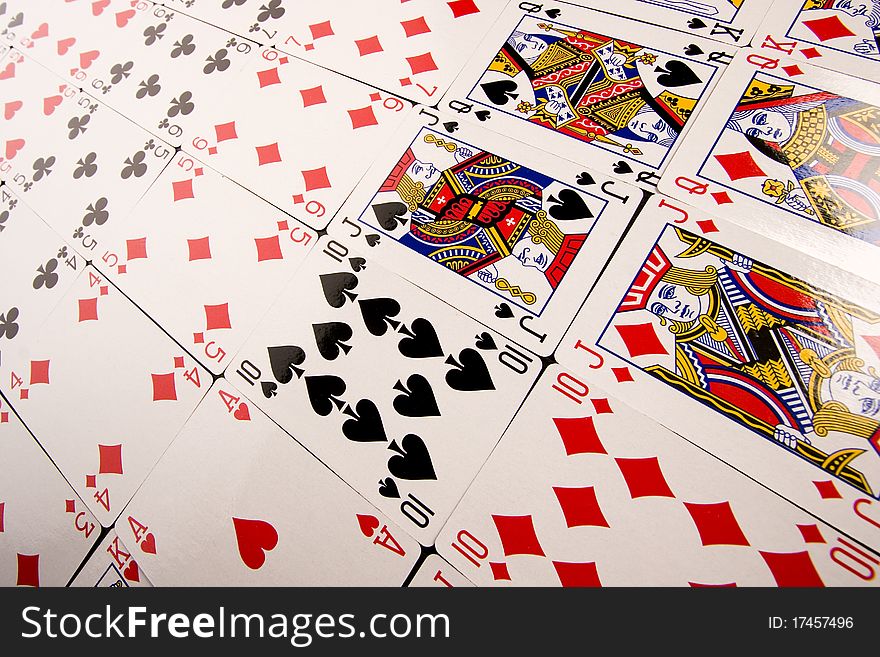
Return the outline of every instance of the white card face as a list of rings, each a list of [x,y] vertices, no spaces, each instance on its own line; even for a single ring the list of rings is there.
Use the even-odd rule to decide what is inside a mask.
[[[465,587],[474,587],[472,583],[444,559],[436,554],[431,554],[422,563],[408,584],[409,588],[440,587],[446,588]]]
[[[814,65],[839,71],[867,80],[877,81],[880,76],[880,4],[872,1],[833,0],[777,0],[771,7],[756,37],[754,46],[761,48],[764,54],[771,58],[781,55],[801,55]]]
[[[224,379],[217,381],[120,518],[116,530],[156,586],[254,585],[261,586],[401,586],[419,555],[419,545],[286,434]]]
[[[712,39],[734,46],[748,46],[771,1],[764,0],[576,0],[572,2],[557,3],[563,5],[573,4],[629,17],[654,25],[669,27],[689,34]]]
[[[8,2],[4,5],[0,5],[0,60],[8,53],[12,42],[15,38],[14,28],[9,25],[23,24],[24,20],[24,14],[20,10],[17,2]]]
[[[106,48],[110,54],[90,70],[90,84],[85,88],[107,104],[159,137],[176,146],[188,146],[195,136],[194,131],[204,126],[203,116],[219,104],[225,103],[231,81],[248,61],[257,55],[257,44],[162,6],[158,6],[139,15],[136,33],[116,35],[115,41]]]
[[[316,233],[192,157],[181,151],[130,215],[117,225],[107,261],[108,272],[119,287],[214,373],[221,374],[259,320],[279,294],[318,238]]]
[[[430,545],[442,524],[490,452],[536,378],[541,363],[535,355],[505,339],[337,241],[321,241],[238,354],[227,374],[244,394],[354,488],[425,545]]]
[[[85,267],[85,261],[77,257],[67,243],[4,186],[0,190],[0,274],[3,284],[0,294],[0,360],[6,346],[28,344],[31,336],[47,317],[75,280],[79,268]]]
[[[276,44],[279,49],[419,103],[433,105],[437,103],[478,43],[506,6],[506,0],[453,0],[446,2],[427,0],[412,0],[402,3],[397,0],[377,0],[367,3],[356,0],[337,0],[331,3],[301,3],[283,16]]]
[[[0,587],[25,586],[31,587],[65,586],[100,534],[100,525],[4,400],[0,398],[0,464],[3,474],[0,481]]]
[[[75,91],[63,92],[70,85],[32,58],[23,56],[21,51],[10,49],[3,58],[0,70],[0,86],[4,99],[2,122],[4,140],[16,137],[30,137],[34,120],[49,119],[50,123],[63,115],[67,105],[75,95]],[[23,146],[19,146],[15,151],[6,152],[8,147],[4,144],[3,160],[12,160]],[[63,108],[54,119],[50,119],[59,107]]]
[[[210,386],[210,375],[93,268],[87,267],[35,335],[27,351],[14,349],[5,354],[0,371],[0,389],[12,400],[30,430],[102,524],[109,527]]]
[[[0,64],[0,89],[3,98],[2,131],[2,151],[0,155],[0,174],[11,186],[22,187],[27,181],[33,185],[31,163],[37,153],[50,143],[57,148],[68,136],[67,122],[75,115],[81,113],[76,101],[80,95],[78,91],[33,59],[24,57],[20,51],[11,49]]]
[[[118,588],[125,587],[152,587],[151,583],[135,559],[120,540],[115,529],[110,529],[104,539],[87,561],[71,583],[72,587]]]
[[[277,45],[281,25],[294,4],[293,0],[169,0],[166,4],[169,8],[194,17],[228,31],[258,42],[265,46],[273,46]],[[296,10],[301,10],[297,5]]]
[[[878,287],[719,219],[708,219],[699,211],[656,196],[641,214],[638,226],[623,243],[562,342],[557,359],[686,438],[816,516],[870,546],[880,545],[877,515],[880,480],[880,291]]]
[[[116,45],[116,36],[131,38],[137,33],[141,16],[154,10],[154,4],[146,0],[40,0],[36,2],[6,3],[15,5],[2,36],[8,44],[17,48],[67,80],[83,88],[92,89],[92,73],[109,58]]]
[[[367,169],[374,155],[400,122],[408,105],[401,100],[363,84],[272,49],[262,49],[230,84],[237,92],[215,108],[192,143],[194,154],[219,171],[316,230],[324,228]],[[370,154],[366,157],[351,155],[355,153]]]
[[[558,344],[563,333],[642,200],[640,190],[583,167],[554,157],[471,124],[460,124],[447,114],[440,117],[415,109],[329,227],[330,233],[363,238],[362,248],[380,262],[455,307],[540,354],[548,356]]]
[[[551,23],[543,13],[532,14],[511,3],[490,31],[439,106],[460,113],[463,118],[485,124],[488,128],[574,162],[586,162],[598,170],[653,191],[672,154],[686,136],[693,114],[699,112],[705,99],[718,82],[735,49],[722,44],[613,15],[570,6],[554,11],[555,17]]]
[[[863,547],[601,390],[591,379],[581,379],[554,365],[544,375],[436,540],[439,553],[478,585],[513,586],[770,586],[876,585],[873,568],[877,558]]]
[[[6,169],[9,187],[49,225],[68,240],[81,256],[98,261],[105,253],[103,240],[106,229],[130,211],[173,156],[173,149],[138,126],[88,95],[77,90],[16,51],[7,54],[2,83],[15,91],[28,88],[34,79],[41,92],[24,96],[13,93],[11,103],[21,102],[18,111],[14,112],[0,162],[0,168]],[[4,118],[9,116],[10,104],[4,103]]]
[[[688,202],[703,211],[726,218],[767,237],[787,243],[811,255],[850,270],[865,279],[880,281],[876,262],[878,237],[880,233],[880,154],[880,135],[872,119],[880,110],[880,85],[807,65],[799,60],[783,60],[762,71],[765,55],[742,53],[736,59],[695,123],[684,147],[678,151],[660,184],[661,191]]]

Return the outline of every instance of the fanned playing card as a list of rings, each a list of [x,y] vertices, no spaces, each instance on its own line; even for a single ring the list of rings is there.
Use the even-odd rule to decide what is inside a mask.
[[[9,17],[2,35],[8,44],[22,51],[71,83],[89,90],[99,90],[106,82],[95,83],[94,72],[119,48],[117,36],[129,39],[139,32],[142,16],[156,10],[158,6],[148,0],[47,0],[11,2],[7,0],[6,4]]]
[[[550,355],[641,203],[641,190],[470,124],[460,124],[451,117],[414,109],[328,229],[331,234],[359,236],[361,248],[375,259],[455,307],[540,354]]]
[[[204,585],[412,586],[539,585],[841,586],[875,584],[880,562],[880,151],[880,0],[334,0],[0,0],[0,463],[0,585],[102,587]]]
[[[19,51],[10,49],[0,62],[0,88],[2,92],[3,106],[0,135],[2,139],[2,151],[0,155],[0,174],[10,186],[28,191],[35,184],[30,175],[39,173],[36,169],[30,170],[35,151],[48,147],[58,148],[60,142],[68,136],[67,122],[81,110],[77,105],[78,90],[31,58],[26,57]],[[40,167],[44,171],[36,180],[41,180],[51,175],[56,159],[51,159],[48,166]],[[85,128],[91,120],[90,115],[85,121]]]
[[[0,390],[16,404],[21,418],[103,526],[110,526],[184,423],[210,385],[211,376],[91,266],[87,267],[30,341],[27,350],[14,348],[4,352],[0,369]]]
[[[108,228],[130,211],[173,156],[174,149],[116,112],[58,78],[15,49],[6,55],[0,78],[0,86],[5,98],[2,136],[4,140],[0,161],[11,189],[47,223],[70,242],[74,249],[84,257],[97,261],[105,257],[104,236]]]
[[[10,49],[0,61],[0,88],[3,94],[2,133],[4,141],[2,155],[4,165],[0,168],[7,179],[12,168],[11,164],[17,154],[28,145],[25,138],[38,138],[38,129],[68,121],[67,114],[76,111],[69,106],[74,105],[78,90],[56,75],[32,58],[24,56],[21,51]],[[12,138],[20,141],[10,144]]]
[[[277,45],[284,19],[290,10],[300,11],[302,3],[294,4],[294,0],[169,0],[164,4],[169,8],[194,17],[233,33],[257,42],[264,46],[273,46]]]
[[[258,44],[157,5],[151,11],[139,13],[136,32],[116,35],[115,41],[106,47],[107,55],[91,69],[88,90],[107,104],[159,137],[176,146],[188,146],[196,136],[195,132],[204,127],[204,116],[219,105],[226,103],[230,82],[251,59],[257,56]]]
[[[106,256],[99,264],[120,288],[215,374],[222,373],[258,321],[280,293],[318,238],[316,233],[181,150],[131,214],[117,225]]]
[[[545,12],[539,11],[541,5],[511,3],[490,31],[442,101],[440,108],[460,113],[467,120],[478,121],[493,130],[574,162],[586,162],[602,173],[616,176],[653,191],[671,156],[687,134],[693,115],[699,113],[707,96],[716,85],[736,49],[709,40],[622,17],[568,5]]]
[[[876,511],[880,486],[880,291],[877,286],[722,220],[708,218],[697,210],[662,197],[653,198],[598,282],[556,353],[558,361],[609,390],[644,413],[843,532],[876,549],[880,544]]]
[[[880,84],[854,78],[806,64],[803,59],[774,60],[768,64],[765,55],[746,51],[739,54],[697,119],[682,148],[675,155],[660,184],[660,190],[711,214],[723,216],[753,231],[850,270],[868,280],[880,281],[876,261],[880,231],[880,134],[876,120],[880,113]]]
[[[871,586],[877,555],[604,392],[588,375],[581,378],[556,365],[548,369],[437,539],[437,549],[443,557],[479,585],[593,587],[600,586]]]
[[[278,20],[279,33],[275,39],[276,47],[288,53],[417,102],[436,105],[481,38],[490,28],[506,5],[506,0],[407,0],[374,0],[368,3],[357,0],[336,0],[330,3],[299,3]]]
[[[775,0],[755,38],[754,46],[761,49],[769,64],[779,55],[792,56],[815,65],[843,72],[855,77],[876,82],[880,76],[880,4],[873,0]]]
[[[25,586],[30,587],[65,586],[100,535],[101,526],[24,426],[4,399],[0,398],[0,466],[4,475],[0,478],[0,586]]]
[[[539,373],[539,357],[426,293],[339,240],[324,239],[318,244],[232,362],[226,374],[246,396],[354,488],[425,545],[430,545],[438,530],[494,446]]]
[[[554,4],[561,6],[572,4],[626,16],[654,25],[661,25],[689,34],[708,38],[739,47],[748,46],[761,20],[774,0],[575,0],[571,2],[558,2]]]
[[[20,345],[29,343],[31,335],[40,327],[54,307],[74,282],[79,269],[85,266],[85,261],[79,258],[64,240],[31,211],[7,186],[1,186],[0,192],[0,278],[4,282],[0,291],[0,364],[6,347],[11,344]]]
[[[117,530],[128,551],[156,586],[254,585],[269,586],[401,586],[421,552],[418,544],[317,460],[223,379],[217,381],[117,522]]]
[[[74,587],[116,588],[127,587],[148,587],[152,586],[146,575],[140,568],[136,560],[122,543],[115,529],[110,529],[103,540],[89,557],[70,585]]]
[[[408,104],[374,88],[269,48],[260,51],[230,84],[237,92],[214,107],[191,143],[195,155],[222,173],[316,230],[325,228],[403,116]]]

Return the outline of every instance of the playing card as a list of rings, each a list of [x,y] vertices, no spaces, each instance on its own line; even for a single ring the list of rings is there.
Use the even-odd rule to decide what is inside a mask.
[[[105,225],[110,225],[129,212],[172,157],[173,148],[86,94],[72,88],[59,78],[52,78],[50,95],[32,94],[22,102],[20,96],[11,95],[13,107],[21,102],[8,125],[3,125],[4,151],[0,156],[0,168],[8,168],[7,179],[11,189],[50,226],[67,239],[81,255],[97,261],[103,257]],[[27,82],[33,77],[42,80],[47,72],[14,50],[7,55],[0,90],[15,82],[24,70],[28,71]],[[4,103],[4,117],[9,115],[10,103]],[[51,83],[40,82],[41,89]]]
[[[18,172],[13,165],[27,159],[27,154],[17,157],[41,139],[45,147],[51,138],[54,146],[67,136],[67,123],[81,108],[76,104],[80,92],[31,58],[26,58],[18,50],[10,50],[0,62],[0,88],[3,100],[3,115],[0,124],[0,136],[3,140],[3,149],[0,153],[0,173],[6,181],[12,183]],[[23,173],[30,173],[25,166]]]
[[[541,364],[537,356],[498,335],[336,240],[321,241],[235,358],[227,374],[250,399],[336,473],[423,544],[428,545],[488,455],[537,376]]]
[[[73,283],[79,270],[85,266],[85,261],[77,257],[67,243],[28,208],[4,185],[0,189],[0,274],[3,284],[0,293],[0,364],[7,344],[27,344],[31,335],[42,323]]]
[[[152,583],[148,579],[146,575],[140,568],[136,560],[121,542],[115,529],[110,529],[104,539],[87,560],[71,583],[71,587],[151,587]]]
[[[3,473],[0,482],[0,586],[65,586],[100,534],[100,525],[13,412],[4,399],[0,398],[0,463]]]
[[[232,82],[238,93],[213,110],[213,118],[191,144],[197,156],[222,173],[316,230],[324,229],[403,117],[408,105],[398,98],[378,92],[373,88],[271,49],[263,49]]]
[[[19,0],[8,0],[0,4],[0,38],[0,44],[7,50],[18,34],[18,30],[24,23],[24,13],[21,9]]]
[[[8,0],[0,5],[0,26],[3,29],[0,32],[4,38],[10,40],[15,38],[14,35],[9,36],[10,33],[14,32],[16,28],[24,23],[24,15],[21,9],[22,4],[20,0]]]
[[[220,375],[317,240],[318,234],[183,152],[179,153],[130,215],[119,224],[103,263],[98,263],[122,290],[214,373]]]
[[[880,544],[877,498],[880,487],[880,291],[878,287],[737,226],[660,196],[651,200],[600,279],[556,353],[558,361],[609,390],[674,431],[843,532],[875,548]]]
[[[555,365],[547,370],[439,536],[436,546],[441,555],[479,585],[512,586],[845,586],[876,585],[876,570],[880,557],[604,392],[601,388]]]
[[[110,526],[210,386],[211,376],[92,267],[87,267],[30,341],[27,352],[16,347],[5,351],[0,368],[0,390],[15,402],[21,418],[103,526]]]
[[[115,44],[106,48],[111,54],[90,70],[90,91],[107,104],[159,137],[176,146],[186,145],[194,138],[193,131],[202,127],[201,117],[209,108],[224,104],[231,81],[250,58],[257,56],[257,44],[161,6],[141,14],[136,34],[116,35]]]
[[[254,585],[271,586],[401,586],[420,553],[419,545],[287,435],[225,380],[217,381],[122,515],[116,527],[125,544],[156,586]]]
[[[417,570],[408,583],[408,587],[444,587],[448,588],[461,587],[474,587],[472,583],[454,568],[444,559],[436,554],[430,554],[419,566]]]
[[[534,145],[550,153],[575,162],[587,162],[603,173],[614,175],[653,190],[673,151],[688,132],[691,116],[700,110],[706,95],[713,89],[732,56],[729,46],[613,15],[569,6],[540,13],[524,9],[511,3],[483,41],[440,105],[505,135]]]
[[[760,22],[773,2],[767,0],[581,0],[572,2],[557,2],[558,5],[573,4],[627,16],[650,24],[668,27],[690,34],[706,37],[736,46],[748,46]]]
[[[641,190],[477,127],[415,108],[328,229],[332,233],[363,238],[362,247],[375,259],[464,312],[540,354],[549,356],[642,201]]]
[[[880,4],[875,0],[777,0],[770,9],[756,37],[754,46],[759,47],[771,58],[781,55],[793,56],[797,53],[815,65],[836,70],[876,82],[880,75]]]
[[[140,31],[138,26],[142,16],[155,10],[153,3],[145,0],[40,0],[36,2],[17,2],[3,35],[8,42],[68,81],[88,90],[98,89],[101,85],[93,85],[93,72],[124,43],[116,37],[131,38]]]
[[[430,0],[377,0],[367,3],[356,0],[338,0],[331,3],[300,3],[280,19],[276,46],[281,50],[414,101],[431,105],[437,103],[476,46],[507,4],[507,0],[453,0],[442,2]]]
[[[293,6],[292,0],[170,0],[165,3],[168,7],[189,15],[233,33],[255,41],[264,46],[275,46],[280,33],[280,27],[289,7]],[[303,6],[300,2],[295,9],[299,12]]]
[[[723,216],[767,237],[787,243],[818,258],[825,259],[870,280],[880,280],[875,262],[880,231],[880,179],[878,172],[880,137],[875,118],[880,114],[880,86],[792,60],[769,62],[763,54],[743,51],[738,57],[698,118],[683,147],[676,154],[660,185],[661,190],[712,214]]]

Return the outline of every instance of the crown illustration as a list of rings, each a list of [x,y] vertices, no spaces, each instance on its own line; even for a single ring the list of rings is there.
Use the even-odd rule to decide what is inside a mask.
[[[415,211],[420,203],[425,200],[426,194],[424,183],[414,181],[407,173],[409,166],[417,159],[410,147],[401,157],[380,188],[379,192],[396,191],[410,211]]]
[[[403,154],[379,190],[380,192],[396,190],[401,180],[406,173],[409,167],[416,159],[414,153],[410,147]]]
[[[778,101],[792,99],[794,92],[794,85],[780,85],[754,78],[752,81],[746,93],[739,102],[737,110],[745,110],[778,105]]]
[[[663,276],[672,266],[670,261],[658,244],[652,251],[639,272],[620,305],[617,312],[622,312],[645,309],[649,297],[661,280]]]

